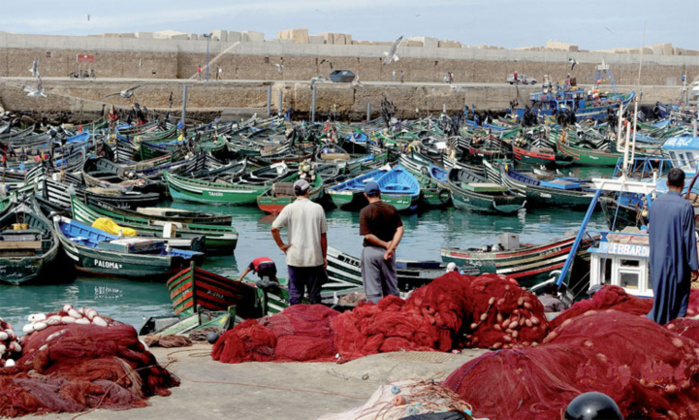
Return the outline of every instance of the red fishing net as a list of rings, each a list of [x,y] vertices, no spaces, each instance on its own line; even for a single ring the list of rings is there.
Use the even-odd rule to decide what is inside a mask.
[[[449,273],[414,291],[406,301],[394,296],[385,297],[377,305],[361,303],[353,310],[341,314],[318,305],[299,305],[288,308],[281,313],[257,320],[248,320],[223,335],[213,348],[213,359],[228,363],[247,361],[315,361],[336,360],[334,355],[339,354],[341,362],[371,354],[403,350],[446,351],[466,345],[481,347],[507,348],[517,345],[525,346],[536,343],[547,334],[548,326],[543,314],[543,308],[534,295],[521,289],[516,281],[495,275],[483,275],[476,278],[456,273]]]
[[[497,349],[502,348],[510,348],[518,345],[522,346],[537,345],[546,335],[549,329],[548,322],[545,317],[543,306],[535,295],[522,289],[516,280],[493,274],[486,274],[475,278],[471,283],[473,305],[471,309],[471,318],[474,322],[469,326],[470,332],[467,336],[466,346]]]
[[[249,361],[333,361],[336,353],[332,338],[331,323],[340,313],[322,305],[296,305],[286,308],[283,312],[256,320],[247,320],[222,335],[213,347],[212,354],[213,359],[226,363],[237,363]]]
[[[475,417],[487,417],[491,419],[533,420],[558,419],[569,402],[580,393],[592,391],[603,392],[615,400],[626,418],[699,419],[699,344],[643,317],[617,311],[588,311],[584,315],[568,320],[547,336],[542,345],[535,348],[501,350],[486,354],[465,364],[450,375],[443,383],[473,405]]]
[[[36,413],[79,412],[93,408],[124,409],[148,405],[144,398],[154,395],[169,395],[169,387],[178,385],[179,381],[158,364],[154,357],[138,340],[137,333],[133,327],[108,320],[112,324],[108,327],[91,324],[76,324],[49,326],[23,337],[22,356],[16,362],[16,366],[0,369],[0,416],[13,417]]]

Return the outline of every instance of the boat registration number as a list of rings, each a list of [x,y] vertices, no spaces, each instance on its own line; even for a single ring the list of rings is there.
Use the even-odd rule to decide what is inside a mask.
[[[209,195],[212,196],[219,197],[223,196],[223,193],[217,192],[209,192]]]

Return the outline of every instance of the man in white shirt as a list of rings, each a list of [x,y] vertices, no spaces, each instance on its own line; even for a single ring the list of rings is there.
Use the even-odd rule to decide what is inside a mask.
[[[326,271],[327,263],[327,224],[323,207],[309,200],[310,185],[306,180],[300,179],[294,183],[294,191],[297,198],[293,203],[284,207],[272,225],[271,231],[274,239],[278,246],[286,255],[286,262],[288,266],[290,305],[300,304],[307,287],[310,302],[314,304],[321,302],[320,294],[321,286],[327,279]],[[288,244],[284,244],[279,230],[284,227],[288,227]]]

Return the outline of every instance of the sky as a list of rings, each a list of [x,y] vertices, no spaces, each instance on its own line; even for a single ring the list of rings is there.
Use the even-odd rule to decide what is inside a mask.
[[[266,39],[275,39],[279,31],[296,28],[307,28],[312,35],[327,32],[350,33],[353,39],[391,42],[399,36],[426,36],[444,40],[458,41],[466,45],[491,45],[509,48],[545,45],[550,40],[574,44],[585,50],[599,50],[615,48],[632,48],[670,42],[676,47],[699,50],[699,0],[581,0],[573,2],[568,0],[327,0],[145,0],[97,1],[53,0],[31,1],[4,0],[0,17],[0,31],[27,34],[86,35],[91,34],[170,30],[193,33],[206,33],[216,29],[263,32]]]

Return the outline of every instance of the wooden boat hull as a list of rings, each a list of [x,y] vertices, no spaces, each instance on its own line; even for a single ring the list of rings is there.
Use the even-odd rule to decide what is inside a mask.
[[[562,268],[566,260],[576,236],[572,236],[560,240],[540,245],[529,246],[507,251],[499,251],[487,252],[475,249],[441,248],[442,261],[453,262],[460,266],[473,267],[479,269],[481,274],[486,273],[495,273],[504,275],[518,280],[522,286],[529,287],[550,277],[552,271]],[[591,241],[587,241],[581,248],[586,249],[591,245]]]
[[[264,185],[244,185],[228,184],[189,179],[171,174],[165,171],[163,174],[168,186],[171,195],[174,200],[187,201],[211,204],[238,205],[251,205],[256,203],[257,197],[265,191],[268,187]]]
[[[182,316],[192,315],[197,307],[213,311],[224,311],[230,306],[236,305],[236,315],[245,318],[257,318],[263,315],[263,309],[258,299],[257,288],[246,283],[230,279],[196,267],[190,267],[180,271],[168,280],[167,283],[175,314]]]
[[[149,219],[140,217],[126,216],[113,211],[108,205],[89,205],[72,196],[70,201],[74,219],[87,224],[91,224],[101,217],[107,217],[121,226],[135,229],[141,234],[148,234],[162,237],[163,229],[163,224]],[[176,229],[176,237],[191,239],[204,237],[204,246],[209,253],[216,254],[229,254],[233,252],[237,244],[238,238],[238,231],[232,226],[189,224],[177,224]]]
[[[78,270],[92,274],[110,277],[124,277],[149,281],[165,280],[170,274],[190,265],[191,260],[183,257],[170,255],[154,255],[120,252],[93,248],[77,241],[73,241],[66,236],[63,230],[64,223],[58,217],[54,222],[54,228],[61,244],[66,254]]]
[[[56,262],[59,249],[59,242],[54,233],[51,224],[43,215],[37,204],[32,201],[26,204],[22,203],[11,206],[8,199],[3,199],[0,203],[4,213],[0,217],[0,227],[20,236],[25,235],[35,236],[38,240],[25,240],[14,242],[3,240],[0,244],[0,282],[12,285],[21,285],[35,282],[45,279]],[[26,230],[10,230],[11,226],[20,222],[28,225]]]
[[[327,252],[328,260],[328,266],[327,270],[329,282],[323,285],[323,290],[344,291],[364,286],[361,273],[361,259],[350,255],[329,246]],[[441,263],[437,261],[409,262],[397,261],[397,269],[398,287],[401,292],[408,292],[429,283],[434,279],[444,274],[446,269],[446,263]]]

